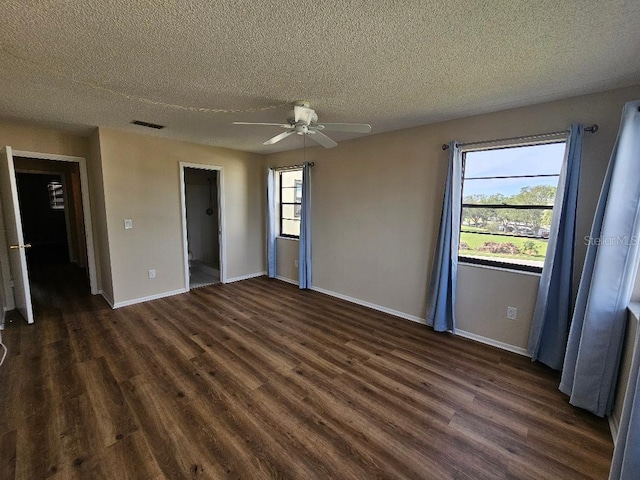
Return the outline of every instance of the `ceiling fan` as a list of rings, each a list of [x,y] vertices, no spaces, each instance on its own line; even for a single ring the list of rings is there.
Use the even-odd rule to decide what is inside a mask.
[[[288,130],[275,136],[264,142],[263,145],[272,145],[294,134],[303,135],[307,135],[315,142],[326,148],[333,148],[338,144],[321,131],[347,132],[368,134],[371,130],[371,126],[367,124],[345,123],[318,123],[318,114],[311,108],[309,103],[304,101],[298,101],[294,103],[293,116],[287,117],[287,123],[265,123],[243,122],[232,122],[236,125],[251,125],[278,126]]]

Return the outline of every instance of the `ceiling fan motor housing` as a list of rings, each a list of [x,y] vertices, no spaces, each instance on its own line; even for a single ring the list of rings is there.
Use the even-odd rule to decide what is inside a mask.
[[[317,143],[326,148],[333,148],[338,144],[321,131],[325,130],[360,133],[366,134],[371,131],[371,126],[367,124],[341,123],[332,123],[318,124],[318,116],[314,109],[311,108],[309,102],[303,101],[298,101],[293,104],[294,108],[292,114],[287,119],[287,124],[271,123],[239,122],[233,122],[234,124],[276,126],[287,129],[286,131],[275,136],[263,143],[263,145],[272,145],[294,134],[303,135],[309,135]]]
[[[314,112],[309,123],[310,124],[306,124],[303,119],[296,123],[295,118],[292,113],[287,119],[287,123],[288,122],[293,126],[295,126],[299,124],[302,125],[314,125],[317,123],[318,119],[318,115]]]

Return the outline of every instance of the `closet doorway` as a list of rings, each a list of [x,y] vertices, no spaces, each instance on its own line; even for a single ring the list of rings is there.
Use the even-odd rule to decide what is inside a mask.
[[[181,163],[181,176],[183,220],[183,229],[186,290],[219,283],[224,280],[224,263],[222,191],[222,169],[218,167],[196,164]]]

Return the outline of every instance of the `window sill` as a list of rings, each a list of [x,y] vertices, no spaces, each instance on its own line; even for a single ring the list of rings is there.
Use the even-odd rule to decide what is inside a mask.
[[[517,274],[540,277],[542,272],[534,272],[523,270],[494,266],[489,265],[485,265],[459,260],[457,265],[463,265],[469,267],[499,271],[508,273]]]
[[[299,241],[299,238],[283,236],[278,236],[275,238],[283,240],[295,241]]]
[[[640,320],[640,302],[635,302],[633,301],[629,303],[628,308],[628,309],[636,320]]]

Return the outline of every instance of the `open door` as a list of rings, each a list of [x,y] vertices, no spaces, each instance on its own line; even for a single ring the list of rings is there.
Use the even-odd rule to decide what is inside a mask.
[[[34,320],[25,249],[30,246],[24,244],[24,240],[21,217],[19,208],[17,187],[11,147],[6,146],[0,152],[0,198],[2,203],[3,215],[5,226],[7,243],[9,247],[9,263],[12,279],[16,307],[30,325]]]

